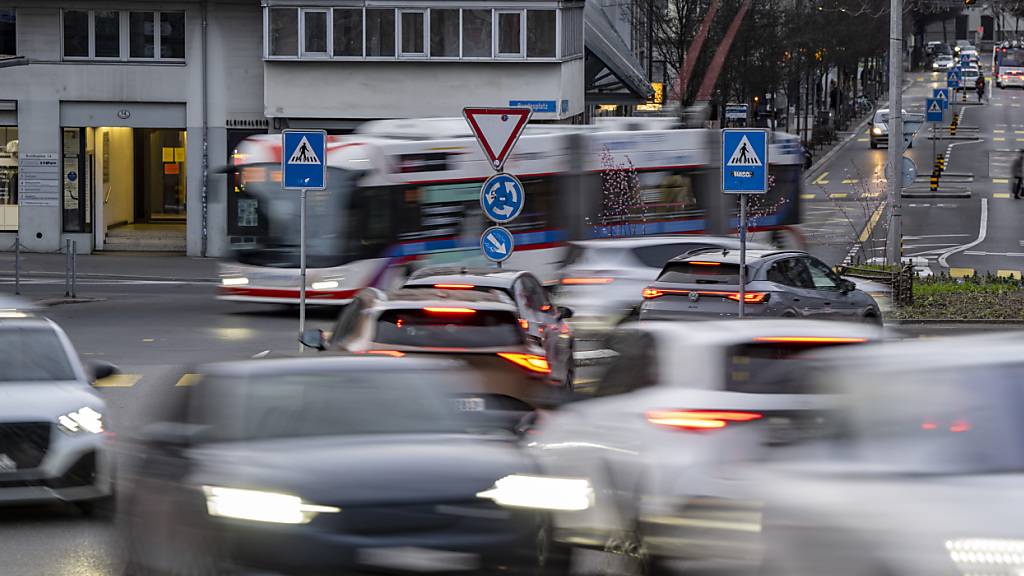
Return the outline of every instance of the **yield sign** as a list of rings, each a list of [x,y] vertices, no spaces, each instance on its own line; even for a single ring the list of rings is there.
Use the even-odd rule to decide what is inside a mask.
[[[483,151],[490,161],[495,170],[500,171],[528,122],[533,110],[529,108],[464,108],[463,114],[476,137]]]

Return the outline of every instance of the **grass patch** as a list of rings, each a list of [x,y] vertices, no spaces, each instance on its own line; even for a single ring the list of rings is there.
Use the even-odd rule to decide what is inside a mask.
[[[1024,283],[1020,280],[987,275],[964,278],[951,278],[947,276],[937,276],[914,279],[914,302],[912,306],[902,307],[894,311],[893,317],[897,319],[958,320],[1024,320]]]

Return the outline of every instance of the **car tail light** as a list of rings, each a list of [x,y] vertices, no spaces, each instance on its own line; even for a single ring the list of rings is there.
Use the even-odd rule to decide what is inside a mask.
[[[662,296],[666,293],[664,291],[653,288],[644,288],[642,292],[643,299],[652,299],[657,298]]]
[[[608,284],[613,282],[615,278],[603,277],[567,277],[561,279],[561,284],[566,285],[593,285]]]
[[[799,336],[766,336],[764,337],[758,337],[754,338],[754,342],[773,343],[833,344],[865,343],[868,339],[857,337],[821,337]]]
[[[709,266],[713,267],[716,266],[720,266],[721,264],[717,262],[703,261],[689,261],[685,263],[690,265],[703,266]]]
[[[534,372],[546,374],[550,373],[550,367],[548,361],[544,357],[532,354],[512,353],[498,353],[499,356],[517,365]]]
[[[647,421],[655,425],[679,430],[692,431],[709,430],[726,428],[730,424],[749,422],[763,418],[763,414],[757,412],[741,411],[694,410],[659,410],[646,412]]]
[[[470,284],[433,284],[434,288],[441,289],[445,289],[466,290],[473,289],[477,286]]]
[[[762,303],[768,301],[770,294],[765,292],[745,292],[743,298],[745,303]],[[729,293],[726,297],[739,303],[740,297],[740,293],[736,292],[734,293]]]
[[[368,354],[381,355],[395,357],[403,357],[406,355],[403,352],[394,350],[366,350],[365,353]]]
[[[528,330],[529,328],[529,321],[525,319],[519,319],[519,323],[520,327],[524,330]]]
[[[949,432],[956,433],[960,433],[969,431],[972,429],[972,425],[968,422],[964,420],[955,420],[948,427]],[[926,430],[936,430],[940,428],[940,425],[934,421],[924,421],[921,425],[921,429]]]
[[[443,314],[473,314],[477,311],[469,308],[451,307],[425,307],[423,310],[430,313]]]

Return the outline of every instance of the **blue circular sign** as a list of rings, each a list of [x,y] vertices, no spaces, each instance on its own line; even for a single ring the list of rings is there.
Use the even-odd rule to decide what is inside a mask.
[[[67,179],[71,182],[72,182],[76,181],[77,177],[77,173],[74,171],[69,171],[67,175]]]
[[[525,204],[525,193],[522,183],[514,176],[504,173],[498,173],[488,179],[481,188],[480,199],[481,207],[488,218],[497,223],[506,223],[516,218],[521,212]]]
[[[508,230],[500,226],[492,226],[483,232],[480,243],[482,252],[487,259],[493,262],[502,262],[510,257],[514,249],[514,239],[512,233]]]

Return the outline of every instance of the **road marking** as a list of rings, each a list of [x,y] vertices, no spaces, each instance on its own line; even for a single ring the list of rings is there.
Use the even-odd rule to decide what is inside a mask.
[[[855,184],[859,182],[859,179],[844,179],[843,181],[842,179],[842,184],[846,184],[848,185]]]
[[[199,374],[191,373],[186,373],[179,379],[175,385],[177,387],[193,386],[199,379],[200,375]]]
[[[840,199],[847,198],[849,194],[845,193],[834,193],[829,195],[829,198],[836,199]]]
[[[826,171],[826,172],[821,173],[819,176],[813,183],[819,185],[824,185],[829,184],[829,181],[824,178],[830,173]]]
[[[1024,253],[1016,252],[997,252],[975,251],[968,251],[964,252],[965,255],[982,256],[992,256],[1015,257],[1024,257]]]
[[[1024,130],[1015,130],[1014,133],[1017,134],[1024,134]]]
[[[114,387],[121,388],[134,386],[141,378],[142,374],[116,374],[100,380],[96,381],[93,385],[97,387]]]
[[[993,184],[1008,184],[1010,180],[1003,178],[993,178],[992,181]]]
[[[869,138],[857,138],[857,141],[860,142],[868,142],[869,140]]]
[[[950,268],[950,276],[954,278],[960,278],[969,277],[974,275],[974,268]]]
[[[880,196],[882,194],[879,192],[866,192],[861,195],[863,199],[864,198],[876,198]]]
[[[881,203],[876,209],[870,218],[867,224],[858,239],[860,243],[866,242],[870,237],[873,230],[880,218],[884,208],[885,203]]]
[[[982,198],[981,205],[981,212],[978,237],[970,243],[948,249],[939,256],[938,262],[942,267],[949,268],[947,261],[948,257],[962,251],[966,250],[984,242],[987,232],[988,206],[987,198]]]
[[[903,240],[915,240],[931,238],[963,237],[969,237],[969,234],[940,234],[936,235],[927,235],[913,236],[905,235]]]
[[[1008,193],[993,193],[993,198],[1004,199],[1008,199],[1010,198],[1010,194]]]
[[[994,136],[993,141],[999,142],[1003,142],[1007,140],[1006,139],[1005,137],[995,137]]]
[[[142,339],[142,342],[151,343],[151,342],[155,342],[155,339],[151,338],[146,338]]]
[[[1001,107],[1005,105],[1002,103],[995,103],[994,105],[998,107]]]
[[[992,131],[997,134],[1005,134],[1005,130],[1001,129],[996,129]]]
[[[1016,270],[997,270],[997,277],[1007,278],[1011,278],[1019,280],[1022,278],[1021,272]]]
[[[816,198],[816,194],[801,194],[801,198],[807,200]]]

